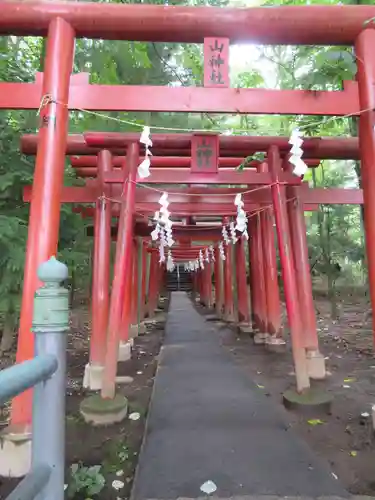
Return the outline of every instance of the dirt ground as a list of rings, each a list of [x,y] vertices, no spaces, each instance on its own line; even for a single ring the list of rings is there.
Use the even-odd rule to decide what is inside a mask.
[[[368,306],[365,297],[347,297],[339,303],[340,315],[337,321],[330,320],[330,305],[326,299],[319,297],[315,300],[318,316],[318,326],[321,350],[325,355],[327,369],[331,374],[325,382],[314,382],[327,389],[334,397],[331,415],[323,414],[317,420],[290,411],[286,412],[291,427],[304,439],[315,452],[329,462],[334,477],[339,479],[352,494],[375,496],[375,439],[371,423],[371,408],[375,401],[375,357],[372,351],[372,339],[371,326],[366,317]],[[282,393],[294,383],[292,356],[289,348],[284,354],[268,353],[262,346],[255,346],[249,337],[239,336],[236,332],[225,327],[219,330],[222,343],[232,354],[238,363],[250,373],[262,392],[282,405]],[[369,413],[370,417],[361,417],[362,413]]]
[[[372,352],[371,327],[365,313],[368,309],[366,298],[354,296],[340,300],[340,318],[334,322],[330,320],[330,305],[324,297],[316,298],[321,349],[326,357],[327,369],[332,373],[326,382],[318,382],[335,396],[331,415],[321,415],[319,424],[311,425],[308,418],[289,411],[285,412],[291,427],[305,439],[314,451],[329,462],[333,475],[339,479],[351,493],[375,496],[375,443],[371,425],[371,418],[360,416],[367,411],[371,415],[371,407],[375,402],[375,358]],[[164,321],[149,326],[147,334],[136,339],[132,361],[125,364],[120,369],[120,374],[134,377],[134,383],[122,386],[120,390],[129,400],[131,412],[140,412],[141,418],[137,421],[126,420],[121,424],[105,428],[93,428],[85,424],[80,417],[78,410],[80,402],[85,395],[81,388],[84,367],[88,358],[88,341],[89,325],[87,307],[82,306],[73,312],[68,354],[69,375],[67,385],[67,483],[71,464],[79,463],[89,466],[101,464],[106,486],[96,498],[100,500],[124,500],[128,498],[144,431],[145,418],[152,389],[157,360],[164,333]],[[281,404],[281,395],[293,382],[293,365],[290,350],[282,354],[270,354],[259,346],[255,346],[249,337],[239,337],[233,330],[223,328],[218,330],[223,345],[251,375],[265,394]],[[17,485],[16,480],[0,480],[0,498],[4,498]],[[0,360],[0,369],[14,362],[14,352]],[[115,479],[124,483],[124,487],[117,491],[111,485]],[[6,425],[7,413],[7,408],[0,416],[1,426]],[[84,496],[75,495],[75,500],[85,500]]]
[[[131,361],[119,364],[119,375],[129,375],[135,380],[131,383],[119,386],[119,392],[129,399],[129,413],[136,412],[140,414],[140,419],[136,421],[128,419],[115,426],[95,428],[86,424],[79,415],[79,405],[86,393],[81,389],[84,369],[88,359],[88,342],[89,324],[87,306],[73,310],[68,350],[67,410],[66,415],[66,455],[67,483],[71,482],[70,471],[71,464],[81,464],[88,466],[102,465],[100,472],[105,478],[105,486],[101,493],[93,498],[100,500],[123,500],[128,499],[144,431],[145,422],[157,364],[157,359],[163,339],[165,314],[159,315],[156,323],[147,326],[147,334],[139,336],[135,339],[134,348]],[[0,498],[5,498],[14,488],[18,481],[0,478]],[[3,358],[0,367],[3,368],[13,362],[14,352],[8,358]],[[3,411],[1,418],[1,426],[7,425],[7,411]],[[112,485],[113,481],[120,481],[125,485],[117,491]],[[73,500],[85,500],[88,495],[76,494]]]

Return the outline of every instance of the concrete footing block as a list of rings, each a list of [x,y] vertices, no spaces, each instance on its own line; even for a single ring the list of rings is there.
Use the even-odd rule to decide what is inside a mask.
[[[332,401],[333,399],[332,395],[318,388],[310,388],[302,393],[298,393],[293,389],[289,389],[283,393],[283,403],[286,408],[292,410],[296,410],[305,415],[310,416],[317,416],[323,413],[330,414]]]
[[[127,361],[131,359],[131,345],[130,341],[126,341],[128,342],[120,342],[119,346],[118,357],[118,361],[123,362],[123,361]]]
[[[279,337],[271,336],[269,336],[269,337],[266,341],[265,345],[267,350],[271,352],[278,353],[284,353],[286,350],[286,343],[284,339]]]
[[[375,432],[375,405],[372,405],[371,413],[372,417],[372,423],[373,429]]]
[[[101,390],[102,386],[102,379],[104,368],[104,366],[98,365],[94,365],[89,363],[85,366],[83,382],[83,388],[96,391],[97,390]]]
[[[147,333],[147,331],[146,326],[144,322],[143,322],[138,325],[138,335],[143,335]]]
[[[269,338],[270,338],[270,334],[268,333],[259,333],[259,332],[255,334],[253,338],[254,344],[259,345],[266,344]]]
[[[322,380],[326,378],[327,374],[326,370],[325,363],[324,355],[317,350],[308,350],[306,353],[307,366],[308,370],[308,374],[311,379],[318,380]]]
[[[18,478],[25,476],[30,471],[31,463],[31,432],[29,431],[13,429],[8,427],[0,433],[0,476]]]
[[[130,325],[129,330],[129,338],[133,339],[138,336],[138,326],[137,324],[135,325]]]
[[[254,332],[253,331],[252,325],[249,323],[242,322],[238,324],[238,332],[239,334],[248,335],[253,335]]]
[[[104,399],[99,395],[94,395],[84,399],[81,403],[80,408],[80,412],[86,423],[92,424],[94,426],[102,426],[109,425],[120,422],[126,417],[128,410],[128,400],[123,396],[118,394],[112,399]]]
[[[124,384],[129,384],[133,383],[134,379],[133,377],[129,376],[117,376],[116,379],[116,384],[120,384],[126,385]]]

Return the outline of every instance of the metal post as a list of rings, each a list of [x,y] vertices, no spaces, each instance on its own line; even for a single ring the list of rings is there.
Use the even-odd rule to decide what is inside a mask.
[[[69,314],[68,291],[60,286],[61,282],[68,277],[68,268],[53,257],[38,268],[38,278],[45,284],[36,291],[34,303],[33,331],[35,335],[35,356],[51,355],[56,358],[58,365],[56,372],[49,379],[35,386],[33,400],[32,451],[32,470],[46,465],[52,468],[48,482],[35,500],[64,500],[65,433],[66,346],[69,323]]]

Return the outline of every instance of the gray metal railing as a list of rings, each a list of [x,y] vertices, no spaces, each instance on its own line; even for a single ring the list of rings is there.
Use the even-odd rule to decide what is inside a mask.
[[[65,388],[66,366],[66,340],[69,322],[68,291],[60,286],[61,282],[67,278],[68,273],[67,266],[52,258],[38,268],[38,277],[45,284],[36,291],[34,302],[33,329],[35,336],[35,358],[0,371],[0,404],[34,386],[33,395],[32,443],[31,470],[8,497],[6,500],[64,500],[65,429]]]

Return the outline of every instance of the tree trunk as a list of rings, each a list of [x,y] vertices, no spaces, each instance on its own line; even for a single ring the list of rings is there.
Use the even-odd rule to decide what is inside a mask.
[[[0,345],[0,355],[10,350],[11,349],[16,338],[16,334],[14,322],[14,317],[8,315],[5,321],[2,335]]]

